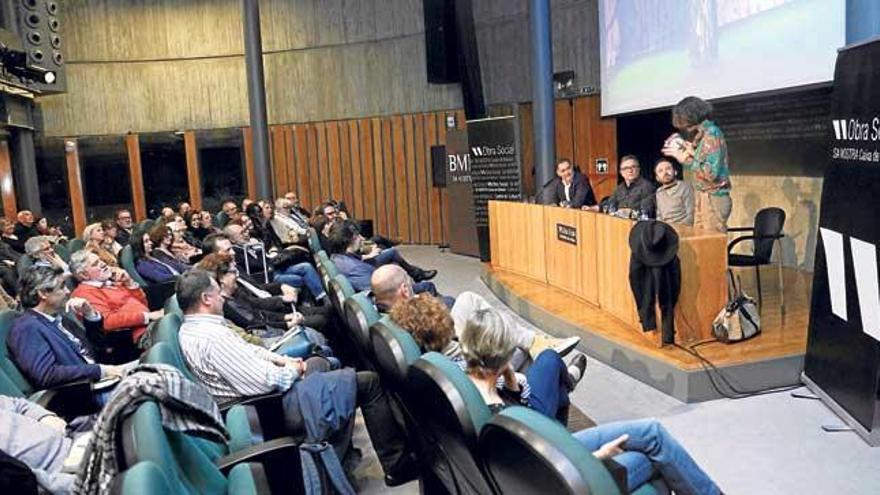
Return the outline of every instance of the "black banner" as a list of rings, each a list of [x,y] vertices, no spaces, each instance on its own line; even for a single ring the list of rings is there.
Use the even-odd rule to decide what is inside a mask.
[[[446,136],[446,182],[449,193],[449,200],[447,205],[449,224],[449,240],[451,252],[475,257],[479,254],[476,231],[474,220],[474,204],[471,180],[471,159],[468,148],[468,135],[465,131],[455,130],[448,130]]]
[[[490,257],[488,201],[493,200],[522,201],[523,198],[519,150],[518,151],[517,121],[514,116],[468,121],[468,140],[470,152],[471,177],[473,196],[474,219],[479,243],[479,253],[482,261],[488,261]]]
[[[819,395],[873,445],[880,439],[880,306],[877,247],[880,240],[880,41],[841,50],[837,60],[830,120],[829,167],[824,176],[807,349],[804,372],[809,384],[817,386]]]

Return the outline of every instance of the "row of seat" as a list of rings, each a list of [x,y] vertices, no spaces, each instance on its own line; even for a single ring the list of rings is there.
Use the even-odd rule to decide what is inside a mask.
[[[380,315],[367,292],[354,293],[348,280],[339,273],[324,251],[318,250],[314,256],[328,295],[345,323],[349,344],[356,349],[361,366],[379,373],[384,387],[398,407],[405,421],[408,436],[424,467],[423,489],[457,494],[516,493],[589,493],[612,494],[626,492],[625,479],[615,481],[605,464],[599,461],[558,422],[525,407],[511,407],[494,416],[472,382],[458,366],[443,355],[433,352],[423,354],[411,335],[386,316]],[[668,493],[668,488],[659,478],[637,490],[637,494]]]

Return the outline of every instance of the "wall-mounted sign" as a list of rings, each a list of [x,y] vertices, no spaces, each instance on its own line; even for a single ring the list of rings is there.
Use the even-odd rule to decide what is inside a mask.
[[[577,245],[577,228],[573,226],[558,223],[556,224],[557,238],[559,241],[568,243],[573,245]]]
[[[595,161],[595,169],[596,173],[601,174],[608,174],[608,158],[597,158]]]

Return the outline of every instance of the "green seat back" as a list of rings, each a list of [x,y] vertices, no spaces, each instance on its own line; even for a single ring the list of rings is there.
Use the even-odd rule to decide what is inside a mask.
[[[534,410],[524,407],[508,407],[492,418],[482,430],[479,440],[481,454],[492,477],[502,492],[506,493],[514,491],[568,494],[590,493],[616,495],[620,492],[610,473],[601,462],[592,455],[591,451],[579,442],[558,422]]]
[[[68,248],[67,244],[57,243],[52,246],[54,250],[65,262],[69,262],[71,253]]]
[[[349,297],[353,296],[355,292],[350,282],[346,276],[339,274],[332,279],[330,283],[328,294],[332,299],[331,300],[338,314],[342,314],[345,302]]]
[[[28,268],[30,268],[34,263],[33,259],[27,255],[23,255],[18,258],[15,266],[17,274],[20,280],[25,274]]]
[[[406,381],[407,371],[410,365],[420,358],[422,353],[410,334],[399,326],[386,315],[381,318],[370,327],[370,337],[373,354],[379,371],[383,378],[383,382],[387,382],[401,388]]]
[[[19,391],[18,396],[27,396],[34,392],[35,388],[20,371],[10,356],[7,344],[8,336],[15,321],[22,314],[12,310],[4,310],[0,312],[0,368],[5,376],[8,380],[7,386],[11,384]]]
[[[168,493],[183,494],[225,494],[228,490],[227,480],[214,464],[214,459],[191,437],[184,433],[168,430],[163,427],[161,414],[157,405],[151,400],[140,405],[132,416],[123,423],[123,428],[125,457],[130,464],[146,461],[153,462],[161,468],[171,489]]]
[[[119,474],[113,483],[112,493],[120,495],[165,495],[171,493],[171,488],[167,479],[161,468],[156,463],[149,461],[144,461],[138,463],[130,469]]]
[[[431,451],[429,456],[437,458],[440,465],[447,465],[452,475],[444,473],[445,469],[433,469],[450,493],[497,493],[484,467],[477,448],[478,433],[491,417],[491,412],[476,387],[458,365],[439,353],[431,352],[425,354],[408,368],[407,393],[418,400],[409,401],[407,408],[417,420],[418,435]]]
[[[176,294],[171,295],[166,301],[164,305],[165,314],[174,313],[179,315],[183,314],[181,309],[177,300]]]
[[[366,291],[355,294],[345,300],[342,311],[349,331],[358,345],[364,349],[370,349],[370,339],[369,330],[372,325],[379,320],[381,316]]]
[[[144,278],[140,276],[135,267],[135,261],[132,249],[130,245],[125,245],[119,255],[120,264],[122,267],[132,278],[135,281],[143,287],[149,285]]]
[[[146,362],[155,363],[167,364],[179,370],[183,376],[194,382],[198,382],[197,378],[191,372],[180,349],[179,338],[178,334],[179,328],[179,324],[175,325],[174,318],[170,318],[166,323],[165,318],[177,316],[176,315],[166,315],[159,323],[156,329],[156,339],[154,344],[150,349],[145,358]]]
[[[78,238],[74,238],[69,241],[67,245],[68,251],[72,254],[84,248],[85,246],[85,241]]]
[[[317,253],[322,250],[318,234],[313,228],[308,228],[308,239],[309,247],[312,253]]]

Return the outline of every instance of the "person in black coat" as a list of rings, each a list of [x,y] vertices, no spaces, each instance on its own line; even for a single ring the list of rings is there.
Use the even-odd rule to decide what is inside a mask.
[[[545,186],[543,203],[578,209],[585,207],[593,207],[598,204],[588,178],[575,169],[570,160],[561,158],[556,167],[556,173],[557,177]]]

